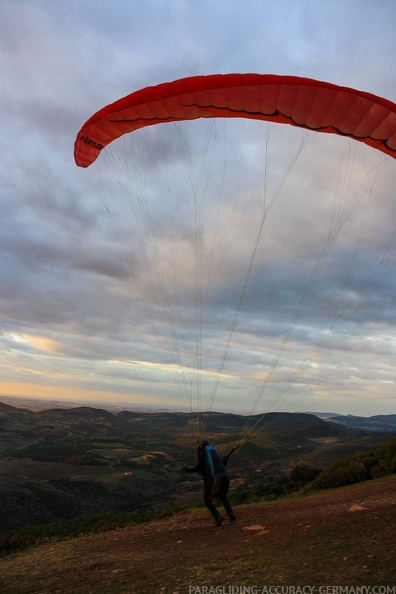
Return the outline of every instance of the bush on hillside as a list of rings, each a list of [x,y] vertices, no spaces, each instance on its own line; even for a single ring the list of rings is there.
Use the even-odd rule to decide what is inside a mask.
[[[360,452],[337,461],[327,468],[321,471],[317,477],[310,485],[310,489],[318,490],[323,489],[340,487],[383,476],[396,472],[396,438],[391,438],[372,452],[368,453],[364,453]]]
[[[321,470],[317,468],[313,467],[306,463],[302,463],[293,468],[290,474],[290,479],[296,489],[299,489],[311,482],[320,474]]]

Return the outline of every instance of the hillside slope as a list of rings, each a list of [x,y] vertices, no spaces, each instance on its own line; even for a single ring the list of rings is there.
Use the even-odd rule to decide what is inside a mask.
[[[396,570],[396,545],[394,529],[396,522],[396,480],[394,476],[350,487],[303,497],[245,506],[236,509],[238,520],[233,524],[224,521],[222,528],[214,527],[205,509],[183,512],[168,518],[131,528],[82,537],[64,542],[52,542],[0,560],[0,593],[5,594],[99,594],[189,593],[189,586],[210,586],[255,585],[259,588],[274,585],[394,585]]]

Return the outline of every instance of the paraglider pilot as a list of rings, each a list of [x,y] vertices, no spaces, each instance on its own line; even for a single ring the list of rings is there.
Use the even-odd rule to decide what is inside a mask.
[[[213,503],[213,499],[217,498],[221,501],[230,520],[235,521],[235,517],[231,506],[228,500],[227,495],[230,483],[225,467],[228,461],[228,457],[221,458],[216,449],[205,440],[201,440],[197,449],[197,461],[196,465],[190,468],[186,464],[182,469],[188,473],[200,473],[204,482],[204,502],[215,521],[216,526],[220,526],[224,519],[219,512]]]

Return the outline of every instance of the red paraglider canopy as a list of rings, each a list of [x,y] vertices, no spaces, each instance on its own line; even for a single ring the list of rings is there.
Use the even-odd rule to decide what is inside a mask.
[[[321,132],[338,134],[351,137],[396,158],[396,104],[383,98],[364,92],[310,79],[288,76],[253,74],[226,74],[189,77],[139,90],[105,107],[92,116],[82,127],[76,138],[74,153],[76,164],[81,167],[87,167],[95,161],[104,147],[120,136],[143,127],[168,122],[202,118],[229,117],[247,118],[282,123]]]

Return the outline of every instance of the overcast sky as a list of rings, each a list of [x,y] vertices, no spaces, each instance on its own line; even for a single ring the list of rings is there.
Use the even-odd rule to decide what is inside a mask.
[[[1,146],[0,179],[1,222],[0,227],[0,395],[134,406],[250,412],[309,410],[371,415],[396,413],[395,367],[396,347],[396,160],[349,140],[250,122],[199,122],[186,126],[164,125],[137,133],[131,143],[115,143],[88,171],[75,167],[72,143],[83,123],[102,106],[143,87],[198,74],[253,72],[309,77],[359,89],[396,101],[396,6],[394,0],[210,1],[1,0],[0,6]],[[202,212],[202,261],[199,256],[201,241],[194,225]]]

